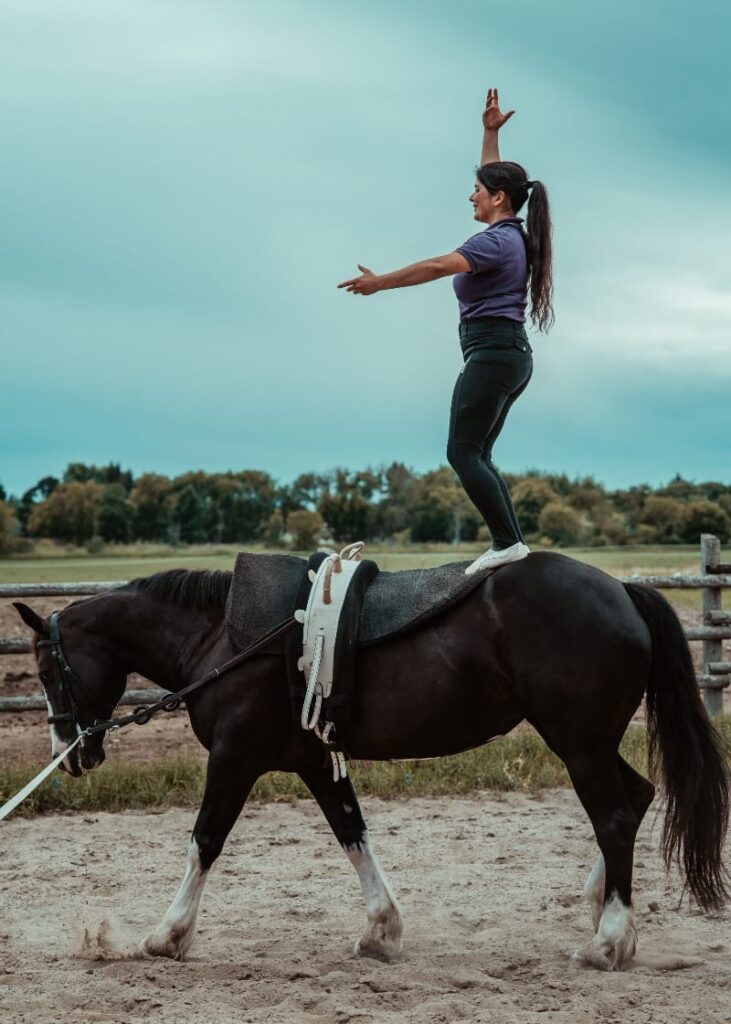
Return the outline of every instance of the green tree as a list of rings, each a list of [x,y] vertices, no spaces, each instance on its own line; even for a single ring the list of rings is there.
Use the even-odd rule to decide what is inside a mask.
[[[97,509],[102,487],[92,479],[83,483],[75,481],[58,485],[50,494],[46,500],[35,505],[28,521],[28,530],[31,535],[47,537],[80,545],[86,543],[95,533]]]
[[[558,499],[558,495],[551,485],[544,480],[533,477],[524,480],[515,486],[512,495],[512,500],[517,516],[522,528],[525,533],[536,533],[539,529],[539,517],[542,510],[547,504]]]
[[[168,539],[171,521],[171,511],[175,500],[169,479],[165,476],[149,473],[138,478],[130,494],[133,512],[132,536],[143,541],[163,541]]]
[[[205,501],[195,488],[190,485],[184,488],[178,496],[171,518],[179,539],[182,543],[200,543],[206,540],[206,535],[204,519],[205,515]]]
[[[681,539],[691,543],[699,543],[701,533],[715,534],[722,541],[726,541],[731,533],[731,518],[718,503],[705,500],[690,501],[684,507],[679,530]]]
[[[133,522],[135,511],[134,506],[128,498],[125,488],[119,482],[104,487],[99,500],[97,519],[97,530],[102,539],[108,542],[126,543],[131,539]]]
[[[316,547],[323,527],[323,520],[319,512],[301,509],[290,512],[287,522],[288,530],[292,536],[292,546],[294,550],[311,551]]]
[[[17,515],[22,535],[28,535],[28,523],[34,507],[39,501],[47,499],[52,492],[59,484],[59,480],[51,476],[47,476],[38,481],[35,485],[26,491],[21,497],[17,511]]]
[[[338,468],[328,491],[321,496],[317,508],[332,535],[339,541],[367,540],[373,536],[377,520],[377,510],[373,503],[372,499],[381,486],[381,475],[371,470],[351,473]]]
[[[544,505],[539,515],[538,526],[540,533],[555,542],[565,545],[572,545],[577,543],[580,537],[581,529],[581,518],[575,510],[564,501],[553,500]]]
[[[285,517],[291,509],[303,509],[315,510],[323,496],[327,493],[332,479],[329,474],[303,473],[298,476],[286,490],[286,496],[282,506]]]
[[[650,495],[645,501],[638,518],[638,524],[650,529],[644,531],[645,538],[652,543],[674,542],[678,540],[678,532],[683,515],[683,504],[675,498]]]
[[[418,495],[414,505],[411,526],[411,539],[416,542],[446,542],[457,543],[461,540],[474,540],[481,520],[453,471],[448,467],[441,467],[425,474],[419,480]]]
[[[696,484],[681,477],[679,473],[664,487],[656,490],[658,496],[675,498],[681,501],[686,502],[692,499],[700,496],[698,488]]]
[[[11,509],[5,500],[0,500],[0,555],[5,555],[11,552],[15,546],[16,540],[17,523]]]
[[[419,493],[419,482],[415,474],[402,463],[393,463],[384,473],[386,495],[378,507],[378,521],[380,530],[387,537],[407,529],[411,524],[413,512]]]
[[[280,509],[276,508],[272,513],[267,522],[262,538],[266,547],[280,547],[282,544],[282,538],[285,531],[285,527],[284,518]]]
[[[107,465],[99,467],[95,465],[89,465],[82,463],[70,463],[65,470],[63,480],[65,482],[80,482],[95,481],[103,485],[120,484],[124,487],[125,491],[129,492],[133,485],[133,476],[131,470],[122,470],[120,464],[111,462]]]
[[[211,497],[214,504],[220,512],[221,530],[221,540],[228,542],[249,541],[261,535],[275,508],[276,487],[270,475],[264,471],[248,470],[236,473],[218,475],[215,480],[216,487]]]
[[[591,515],[599,508],[606,503],[606,492],[591,476],[576,480],[571,486],[567,497],[568,502],[573,508]]]
[[[624,514],[627,527],[631,528],[636,524],[647,497],[654,493],[647,483],[633,486],[627,489],[610,492],[609,498],[616,511]]]

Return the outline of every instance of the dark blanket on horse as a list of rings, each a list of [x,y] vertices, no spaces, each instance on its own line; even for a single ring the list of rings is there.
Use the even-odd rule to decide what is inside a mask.
[[[359,645],[368,646],[383,642],[414,627],[442,613],[465,597],[484,581],[487,571],[468,576],[463,573],[467,562],[455,562],[434,568],[379,573],[366,591],[360,619]],[[292,614],[307,562],[299,556],[243,553],[237,556],[226,606],[226,621],[230,640],[235,648],[243,649],[253,643],[269,630]]]

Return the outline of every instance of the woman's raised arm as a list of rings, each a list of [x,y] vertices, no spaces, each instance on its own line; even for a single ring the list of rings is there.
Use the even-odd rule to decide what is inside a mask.
[[[483,128],[483,137],[480,166],[490,163],[500,161],[498,142],[498,131],[516,111],[512,110],[505,114],[501,112],[499,107],[498,88],[488,90],[485,109],[482,114]]]

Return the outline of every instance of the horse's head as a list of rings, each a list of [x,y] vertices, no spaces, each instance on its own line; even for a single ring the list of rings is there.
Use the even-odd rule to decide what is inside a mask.
[[[124,690],[126,675],[108,642],[94,631],[83,628],[77,609],[81,609],[84,604],[75,605],[62,614],[55,613],[47,619],[42,618],[28,606],[19,602],[13,603],[23,621],[34,631],[34,649],[40,679],[48,705],[53,757],[58,756],[76,739],[80,732],[98,722],[109,719]],[[77,777],[105,760],[104,743],[106,731],[83,737],[79,746],[75,747],[61,765],[62,769]]]

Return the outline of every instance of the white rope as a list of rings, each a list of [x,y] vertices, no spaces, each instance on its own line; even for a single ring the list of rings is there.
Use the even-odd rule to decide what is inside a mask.
[[[57,768],[83,738],[81,733],[72,743],[32,780],[0,808],[0,821],[9,816],[16,807],[24,800]]]
[[[310,730],[314,729],[318,721],[322,704],[322,696],[319,692],[315,697],[315,689],[317,685],[324,641],[324,637],[320,633],[315,640],[312,663],[308,679],[308,683],[303,703],[301,715],[301,725],[304,730]],[[314,710],[311,717],[310,712],[314,699]]]
[[[347,777],[347,766],[344,754],[340,751],[331,751],[331,756],[333,768],[333,781],[336,782]]]

